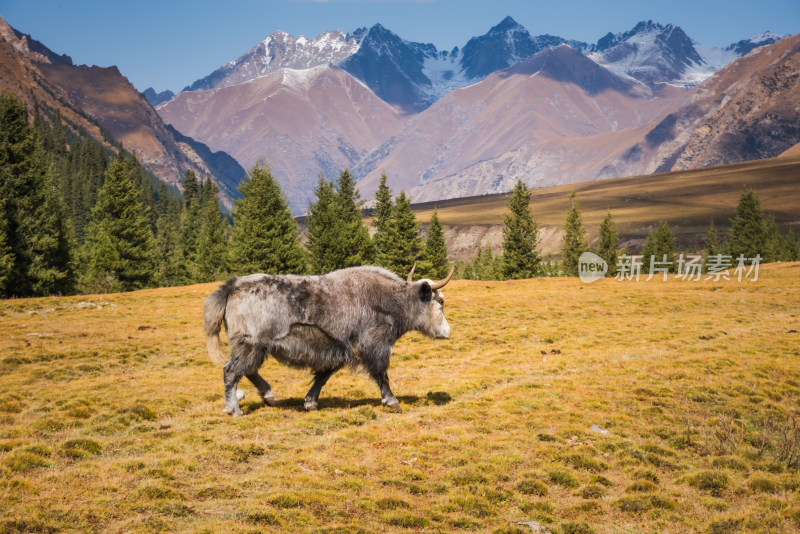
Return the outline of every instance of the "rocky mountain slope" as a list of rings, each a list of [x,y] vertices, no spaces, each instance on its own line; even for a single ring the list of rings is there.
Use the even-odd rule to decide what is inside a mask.
[[[37,41],[16,31],[0,18],[0,86],[19,94],[27,103],[31,110],[35,102],[45,109],[60,111],[69,128],[82,131],[110,144],[122,142],[126,149],[135,152],[145,168],[168,184],[179,185],[186,170],[190,168],[201,176],[212,176],[226,192],[222,201],[229,206],[236,190],[230,186],[244,177],[244,170],[236,162],[228,162],[224,172],[220,173],[220,166],[212,161],[216,156],[195,141],[178,140],[147,101],[115,67],[75,66],[68,56],[59,56]]]
[[[629,146],[667,115],[688,102],[689,90],[673,87],[664,88],[655,94],[631,80],[616,75],[567,45],[543,50],[511,68],[496,72],[466,88],[455,90],[409,121],[405,128],[363,159],[354,170],[357,176],[364,176],[360,188],[369,197],[384,169],[393,179],[393,188],[409,190],[415,200],[430,200],[508,191],[519,178],[536,186],[595,179],[613,156],[620,156],[620,147]]]
[[[675,151],[673,170],[687,169],[773,157],[789,149],[800,141],[800,34],[764,48],[760,48],[716,74],[700,87],[691,105],[675,114],[675,123],[687,123],[696,125],[685,145]],[[676,135],[676,140],[685,136]]]
[[[224,150],[248,168],[260,160],[268,163],[279,180],[294,212],[304,213],[320,173],[332,179],[347,167],[352,167],[370,150],[401,129],[403,124],[400,112],[379,98],[370,90],[343,70],[327,66],[320,66],[313,69],[302,70],[284,69],[245,83],[211,90],[182,92],[167,104],[163,104],[157,109],[164,120],[179,131],[197,139],[202,139],[212,150]]]

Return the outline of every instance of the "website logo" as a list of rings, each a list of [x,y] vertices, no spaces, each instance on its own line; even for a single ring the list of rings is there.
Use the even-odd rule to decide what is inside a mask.
[[[606,261],[595,253],[590,252],[586,252],[582,253],[579,259],[578,272],[581,281],[587,283],[593,282],[604,277],[608,271],[608,265]]]

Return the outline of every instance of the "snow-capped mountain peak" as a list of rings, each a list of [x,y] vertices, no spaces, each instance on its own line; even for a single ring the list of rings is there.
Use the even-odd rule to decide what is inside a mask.
[[[183,90],[198,90],[232,86],[275,72],[283,68],[298,69],[306,69],[341,61],[357,51],[365,32],[361,30],[346,34],[338,30],[324,32],[312,39],[302,35],[297,38],[286,32],[278,30],[272,33],[261,42],[239,58],[221,67],[206,77],[198,80]]]

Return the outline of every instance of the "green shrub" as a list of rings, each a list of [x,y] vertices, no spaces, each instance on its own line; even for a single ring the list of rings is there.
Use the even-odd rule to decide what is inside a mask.
[[[129,415],[134,419],[140,421],[152,421],[157,419],[157,413],[151,408],[142,404],[136,404],[136,405],[120,410],[120,413]]]
[[[547,473],[550,481],[560,486],[567,488],[577,488],[580,484],[576,477],[570,473],[565,471],[556,470],[552,470]]]
[[[387,522],[391,525],[407,528],[421,528],[426,527],[429,523],[429,521],[426,517],[418,516],[408,513],[403,513],[389,517]]]
[[[651,492],[655,491],[659,488],[649,480],[639,480],[626,488],[625,492]]]
[[[101,445],[95,441],[87,438],[81,438],[79,439],[70,440],[62,444],[63,453],[67,456],[73,458],[82,458],[89,455],[99,455],[102,451]]]
[[[579,491],[580,496],[585,499],[593,499],[602,497],[605,491],[602,487],[594,484],[591,484],[586,486]]]
[[[268,501],[269,503],[278,508],[283,508],[283,509],[300,507],[302,503],[300,499],[294,495],[288,494],[281,494],[279,495],[275,495],[269,498]]]
[[[707,530],[709,534],[732,534],[740,531],[743,523],[743,520],[739,518],[730,518],[728,519],[720,520],[710,523]]]
[[[689,484],[701,490],[709,492],[712,496],[721,496],[723,490],[727,488],[729,483],[728,477],[724,473],[712,471],[705,471],[697,474],[689,479]]]
[[[530,495],[543,496],[548,493],[548,488],[543,482],[533,479],[524,479],[515,486],[516,490],[523,494]]]
[[[585,522],[571,522],[567,523],[563,523],[561,526],[561,530],[563,534],[593,534],[594,530]]]
[[[379,509],[384,510],[408,509],[412,507],[406,502],[400,499],[390,498],[384,498],[376,501],[375,504]]]
[[[754,477],[748,481],[748,484],[752,490],[757,491],[768,493],[775,493],[779,491],[779,487],[777,483],[770,479],[763,477]]]
[[[676,504],[671,500],[655,495],[645,495],[641,496],[624,497],[615,502],[615,505],[622,511],[634,514],[639,514],[654,509],[665,509],[670,510],[675,508]]]

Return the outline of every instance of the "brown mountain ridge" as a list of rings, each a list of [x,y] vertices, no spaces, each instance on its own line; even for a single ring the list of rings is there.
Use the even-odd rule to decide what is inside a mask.
[[[0,17],[0,88],[14,92],[24,99],[31,111],[35,105],[50,111],[59,110],[68,128],[86,133],[110,146],[121,141],[126,150],[133,151],[146,169],[165,182],[179,187],[186,170],[190,169],[200,176],[213,178],[225,193],[221,198],[229,208],[235,188],[245,173],[237,163],[228,174],[213,171],[223,154],[200,154],[191,143],[178,140],[147,101],[119,71],[116,67],[74,66],[69,56],[59,56],[28,36],[15,30]]]

